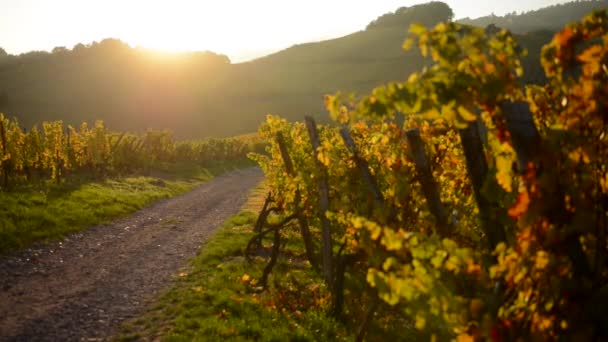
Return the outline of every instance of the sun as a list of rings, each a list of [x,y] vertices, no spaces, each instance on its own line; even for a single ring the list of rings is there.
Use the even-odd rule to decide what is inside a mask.
[[[130,20],[121,22],[120,34],[131,45],[169,52],[199,51],[208,50],[221,53],[234,47],[234,37],[236,33],[234,29],[225,29],[226,11],[225,6],[211,2],[186,1],[166,2],[151,2],[130,5],[128,1],[123,10],[131,13]],[[232,13],[233,19],[238,21],[243,13],[236,14]]]
[[[195,51],[206,49],[201,45],[190,39],[190,37],[185,36],[181,33],[169,34],[167,33],[163,35],[145,35],[129,39],[128,43],[133,46],[139,46],[150,49],[169,53],[173,53]]]
[[[116,37],[135,47],[141,47],[164,52],[179,52],[208,51],[229,56],[238,60],[250,55],[254,52],[275,50],[288,45],[294,40],[304,40],[287,29],[278,29],[288,27],[292,19],[281,16],[268,16],[271,9],[278,5],[275,0],[261,4],[256,2],[238,1],[211,1],[189,0],[161,1],[129,0],[131,1],[106,0],[116,5],[104,7],[99,17],[112,19],[103,24],[103,32],[93,32],[98,38]]]

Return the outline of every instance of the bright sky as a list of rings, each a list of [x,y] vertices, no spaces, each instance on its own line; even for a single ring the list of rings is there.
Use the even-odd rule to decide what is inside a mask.
[[[251,59],[299,43],[337,37],[363,29],[370,21],[383,14],[398,8],[428,1],[412,0],[384,0],[364,1],[342,0],[309,0],[301,1],[271,0],[108,0],[0,0],[0,46],[9,53],[16,54],[34,50],[51,50],[57,46],[72,47],[78,43],[86,44],[109,37],[118,38],[132,45],[169,50],[209,50],[227,55],[235,62]],[[527,11],[554,4],[566,2],[557,0],[443,0],[454,10],[456,18],[477,17],[493,13],[500,15],[514,11]]]

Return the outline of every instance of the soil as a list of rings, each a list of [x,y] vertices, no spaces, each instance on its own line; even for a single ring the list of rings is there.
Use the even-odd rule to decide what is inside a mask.
[[[95,226],[48,245],[31,248],[0,258],[0,341],[97,341],[110,339],[122,322],[141,313],[159,291],[168,287],[172,279],[202,247],[206,239],[229,217],[239,211],[246,201],[251,188],[262,180],[262,173],[257,167],[232,172],[218,177],[186,194],[158,202],[129,216],[107,224]]]

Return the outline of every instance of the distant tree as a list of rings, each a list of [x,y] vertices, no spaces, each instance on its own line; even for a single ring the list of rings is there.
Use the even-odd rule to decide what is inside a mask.
[[[70,50],[65,47],[56,47],[52,50],[52,54],[57,55],[62,54],[69,53]]]
[[[45,51],[29,51],[31,52],[23,53],[18,56],[21,61],[28,61],[41,60],[49,56],[50,54],[49,52]]]
[[[72,50],[73,52],[77,52],[78,53],[83,51],[86,50],[86,46],[84,44],[80,43],[79,43],[75,45]]]
[[[406,28],[413,23],[420,23],[426,26],[432,26],[443,21],[451,21],[454,16],[452,9],[445,3],[437,1],[433,1],[425,4],[416,5],[409,7],[402,7],[398,9],[393,13],[388,13],[379,17],[368,25],[366,29],[393,27]]]
[[[109,51],[118,51],[128,49],[130,48],[128,44],[124,42],[119,39],[113,38],[109,38],[102,40],[97,46],[98,48]]]
[[[516,33],[527,33],[539,30],[549,29],[553,31],[557,31],[570,22],[577,21],[592,10],[608,8],[608,0],[592,0],[588,1],[576,1],[550,6],[533,11],[512,12],[503,16],[496,16],[495,13],[482,17],[474,19],[467,18],[459,20],[459,22],[481,27],[485,27],[490,24],[494,24],[499,27],[508,29]]]
[[[491,35],[495,34],[501,31],[501,28],[497,27],[494,23],[487,25],[485,29],[486,34]]]
[[[0,58],[4,58],[8,56],[8,54],[4,49],[0,47]]]

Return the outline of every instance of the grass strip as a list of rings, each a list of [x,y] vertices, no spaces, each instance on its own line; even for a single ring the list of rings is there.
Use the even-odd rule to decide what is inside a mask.
[[[151,171],[148,176],[117,177],[100,180],[93,180],[89,177],[83,176],[62,184],[55,184],[49,181],[22,185],[7,191],[0,191],[0,254],[28,246],[35,242],[47,242],[76,231],[120,217],[138,210],[157,200],[174,196],[184,193],[222,173],[248,164],[228,164],[209,168],[188,165],[176,165],[160,171]]]

